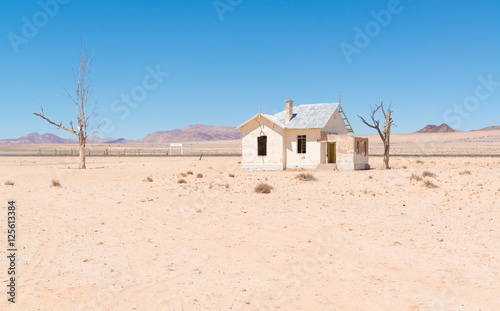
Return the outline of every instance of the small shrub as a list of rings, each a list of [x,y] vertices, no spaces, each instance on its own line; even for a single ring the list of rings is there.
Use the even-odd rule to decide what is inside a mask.
[[[422,174],[422,177],[434,177],[437,176],[433,173],[428,171],[424,171]]]
[[[186,177],[188,175],[185,173],[180,173],[181,178],[182,177]]]
[[[197,178],[203,178],[203,174],[199,173],[198,173],[196,177]]]
[[[421,177],[415,174],[412,174],[410,178],[410,181],[414,180],[417,181],[421,181],[422,179]]]
[[[273,187],[269,185],[264,183],[261,183],[255,187],[254,191],[257,193],[261,193],[266,194],[270,193],[273,188]]]
[[[466,170],[461,172],[460,171],[459,175],[471,175],[471,172],[469,170]]]
[[[148,177],[144,180],[147,182],[153,182],[153,180],[151,176]]]
[[[178,183],[181,184],[187,183],[186,180],[182,179],[180,179],[179,178]]]
[[[57,180],[52,179],[51,183],[51,187],[61,187],[61,185],[59,181]]]
[[[228,183],[226,183],[225,186],[226,189],[230,189],[228,188],[230,187]]]
[[[230,178],[234,178],[236,176],[234,174],[230,174],[228,175]]]
[[[431,188],[436,188],[438,187],[429,180],[425,180],[423,184],[424,187]]]
[[[298,175],[294,178],[301,180],[302,181],[315,181],[317,180],[312,174],[308,173],[302,173]]]
[[[191,171],[189,171],[185,174],[189,175],[193,175],[193,172]]]
[[[12,186],[16,183],[14,182],[9,180],[5,182],[5,185],[8,186]]]
[[[402,166],[402,169],[407,169],[407,166]]]

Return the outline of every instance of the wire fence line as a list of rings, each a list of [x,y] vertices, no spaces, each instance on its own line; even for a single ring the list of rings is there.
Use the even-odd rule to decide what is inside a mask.
[[[169,148],[115,148],[89,147],[91,148],[86,148],[85,153],[87,157],[98,156],[104,157],[131,156],[154,156],[156,157],[165,156],[241,156],[241,149],[237,148],[185,148],[181,153],[180,150],[169,150]],[[0,150],[0,156],[62,156],[66,157],[71,156],[79,157],[79,152],[77,148],[59,148],[17,149],[6,149]]]

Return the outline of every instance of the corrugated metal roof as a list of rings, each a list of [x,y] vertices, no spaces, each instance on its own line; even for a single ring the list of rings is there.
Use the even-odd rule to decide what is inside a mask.
[[[276,115],[271,115],[262,113],[262,116],[266,117],[268,119],[272,122],[276,124],[282,128],[286,128],[285,124],[278,118],[277,119]]]
[[[323,128],[334,113],[338,107],[339,103],[324,103],[322,104],[316,104],[298,105],[293,107],[293,116],[291,120],[287,121],[286,118],[286,110],[282,111],[278,113],[273,116],[279,123],[284,124],[284,128],[289,129],[302,129]]]

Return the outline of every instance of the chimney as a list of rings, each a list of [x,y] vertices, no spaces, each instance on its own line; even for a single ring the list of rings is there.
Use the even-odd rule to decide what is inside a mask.
[[[286,100],[286,121],[290,121],[293,116],[293,100]]]

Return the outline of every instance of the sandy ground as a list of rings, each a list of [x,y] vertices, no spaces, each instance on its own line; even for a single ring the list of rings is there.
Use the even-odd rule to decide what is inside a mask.
[[[500,208],[500,158],[392,158],[393,170],[379,170],[382,158],[371,157],[372,170],[352,172],[309,171],[318,181],[298,181],[296,171],[244,172],[238,166],[239,157],[170,158],[150,157],[104,158],[88,157],[88,170],[78,170],[75,157],[0,157],[0,184],[2,239],[0,273],[4,288],[0,301],[0,310],[496,310],[500,307]],[[17,304],[7,304],[6,283],[8,266],[5,250],[8,199],[16,199],[18,208],[17,257]],[[435,187],[423,187],[424,181],[409,180],[412,174],[422,175],[425,170],[434,173],[436,177],[426,177]],[[260,181],[275,187],[270,194],[256,194],[253,189]],[[60,187],[51,187],[52,178],[59,181]],[[15,182],[13,186],[3,185],[8,180]]]

